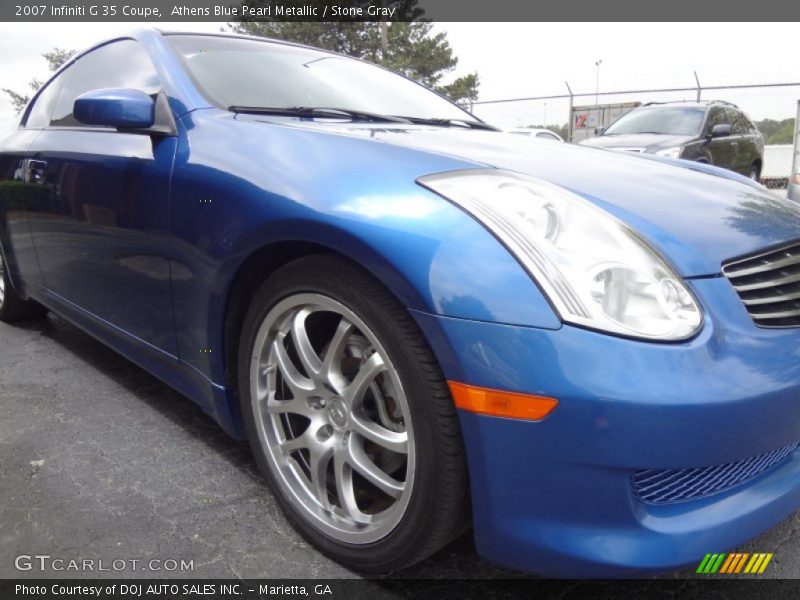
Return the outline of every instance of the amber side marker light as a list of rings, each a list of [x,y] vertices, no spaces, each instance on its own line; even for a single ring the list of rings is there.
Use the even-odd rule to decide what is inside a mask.
[[[487,415],[510,418],[530,420],[541,420],[548,416],[557,406],[558,400],[548,397],[511,392],[468,385],[452,381],[448,381],[449,386],[457,408],[476,413]]]

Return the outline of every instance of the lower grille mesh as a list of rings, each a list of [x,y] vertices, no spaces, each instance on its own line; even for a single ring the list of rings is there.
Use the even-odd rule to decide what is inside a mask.
[[[645,503],[654,504],[666,504],[697,499],[728,490],[753,478],[776,466],[794,452],[800,444],[795,443],[778,450],[732,463],[699,468],[672,470],[661,470],[651,469],[638,471],[630,478],[634,496]]]

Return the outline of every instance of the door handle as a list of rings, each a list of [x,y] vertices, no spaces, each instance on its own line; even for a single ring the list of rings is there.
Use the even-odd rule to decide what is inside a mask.
[[[45,176],[45,172],[48,162],[40,160],[28,159],[25,171],[26,182],[31,183],[43,183]]]

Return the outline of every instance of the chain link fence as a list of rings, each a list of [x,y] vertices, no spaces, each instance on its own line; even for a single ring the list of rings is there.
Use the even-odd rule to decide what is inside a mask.
[[[634,105],[652,102],[708,101],[718,100],[732,103],[743,109],[758,127],[764,137],[765,147],[762,181],[771,187],[785,187],[791,174],[797,102],[800,97],[800,82],[751,84],[651,89],[573,93],[566,83],[566,93],[545,96],[479,101],[472,104],[472,111],[479,117],[502,128],[527,127],[544,127],[559,133],[566,141],[577,142],[594,134],[594,123],[582,123],[577,126],[572,121],[573,110],[583,106],[590,115],[594,114],[601,119],[603,106],[614,105]]]

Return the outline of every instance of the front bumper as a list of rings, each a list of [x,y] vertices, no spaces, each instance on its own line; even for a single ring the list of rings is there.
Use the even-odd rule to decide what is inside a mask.
[[[631,490],[631,474],[642,469],[682,469],[726,464],[771,452],[800,441],[800,330],[762,330],[753,324],[725,278],[708,278],[689,282],[706,308],[706,323],[700,334],[690,341],[671,344],[629,340],[569,326],[553,331],[416,314],[449,379],[482,386],[556,397],[561,403],[548,418],[537,423],[460,413],[470,472],[476,541],[479,553],[490,561],[517,569],[552,575],[591,577],[623,576],[662,571],[699,563],[704,554],[729,550],[764,531],[800,507],[800,451],[751,480],[709,497],[664,505],[647,504],[636,499]]]

